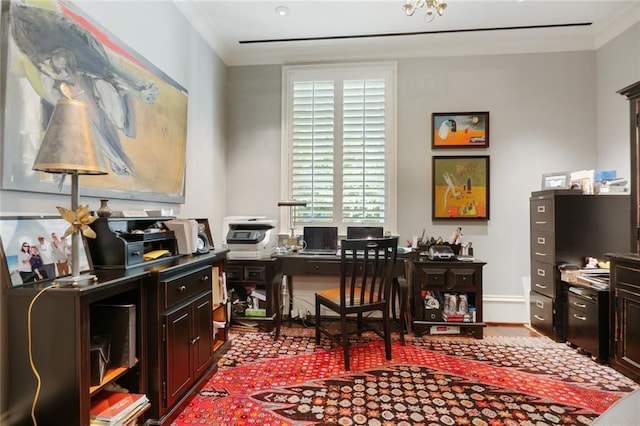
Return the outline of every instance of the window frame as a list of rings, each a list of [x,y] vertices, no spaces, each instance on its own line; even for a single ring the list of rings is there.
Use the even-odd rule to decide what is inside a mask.
[[[385,220],[381,224],[387,234],[396,234],[397,202],[397,62],[376,62],[374,63],[353,63],[283,66],[282,71],[281,149],[281,199],[290,199],[292,192],[292,125],[292,90],[294,81],[309,80],[329,80],[340,81],[338,87],[342,88],[344,79],[353,79],[385,78],[385,91]],[[334,203],[334,218],[332,223],[326,223],[327,226],[337,226],[340,235],[346,235],[346,226],[372,225],[371,222],[344,222],[341,214],[342,198]],[[338,100],[336,107],[336,130],[340,125],[339,136],[337,133],[335,154],[341,159],[342,151],[342,127],[343,93],[336,93]],[[290,210],[280,209],[280,233],[290,234]],[[336,186],[340,184],[338,194],[342,192],[342,169],[335,181]],[[301,229],[306,223],[296,222],[297,233],[301,234]],[[319,223],[308,223],[315,225]]]

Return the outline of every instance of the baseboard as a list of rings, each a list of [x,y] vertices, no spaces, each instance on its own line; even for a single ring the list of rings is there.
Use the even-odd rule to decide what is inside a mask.
[[[483,322],[488,323],[517,324],[530,324],[528,300],[520,296],[505,296],[487,295],[485,294],[483,298]]]

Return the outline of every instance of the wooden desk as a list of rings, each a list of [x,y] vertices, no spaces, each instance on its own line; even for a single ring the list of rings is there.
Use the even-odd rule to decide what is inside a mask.
[[[280,261],[280,268],[282,275],[287,276],[287,288],[289,295],[289,312],[293,311],[293,302],[294,276],[340,276],[341,260],[340,256],[334,255],[316,255],[294,254],[276,256]],[[396,313],[395,306],[397,296],[400,302],[400,315],[404,320],[404,327],[409,333],[411,330],[411,320],[409,312],[410,300],[409,288],[405,280],[405,264],[404,260],[411,259],[414,255],[398,255],[394,273],[394,285],[392,291],[391,308],[392,306],[392,316],[395,321]],[[279,314],[283,314],[281,308]]]

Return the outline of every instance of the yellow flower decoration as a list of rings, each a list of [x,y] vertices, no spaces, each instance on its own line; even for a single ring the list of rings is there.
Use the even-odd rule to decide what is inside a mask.
[[[84,236],[90,238],[96,238],[97,234],[88,226],[96,220],[96,217],[89,214],[90,210],[88,205],[83,206],[79,206],[75,212],[71,210],[58,206],[57,208],[63,219],[70,223],[70,225],[65,232],[62,238],[64,238],[75,233],[76,232],[81,231]]]

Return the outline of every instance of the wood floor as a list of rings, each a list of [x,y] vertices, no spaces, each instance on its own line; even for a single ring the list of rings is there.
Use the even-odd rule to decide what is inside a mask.
[[[536,337],[541,335],[530,328],[526,326],[517,324],[498,324],[488,323],[484,329],[484,336],[515,336]]]

